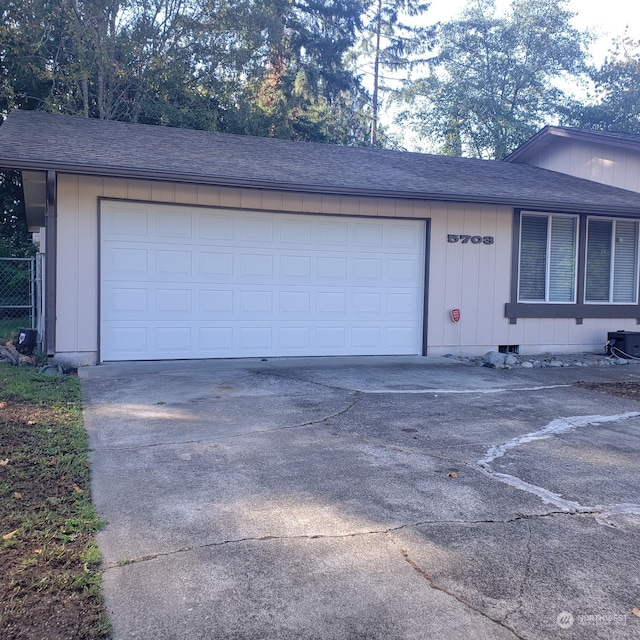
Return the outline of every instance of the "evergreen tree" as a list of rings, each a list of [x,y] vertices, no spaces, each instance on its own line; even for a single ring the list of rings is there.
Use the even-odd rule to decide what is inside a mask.
[[[267,56],[265,62],[265,74],[256,90],[254,120],[262,134],[292,139],[349,144],[363,144],[362,130],[365,123],[362,113],[368,99],[358,79],[347,64],[347,54],[354,45],[360,25],[362,6],[360,0],[342,0],[335,2],[323,0],[279,0],[263,5],[264,22],[267,26]]]
[[[427,51],[432,44],[433,28],[417,25],[416,21],[428,10],[430,3],[417,0],[372,0],[365,15],[366,21],[362,31],[361,49],[364,57],[370,61],[373,87],[371,105],[371,120],[369,140],[370,146],[378,146],[380,93],[389,89],[383,82],[382,71],[386,70],[396,74],[411,68],[417,61],[416,56]]]

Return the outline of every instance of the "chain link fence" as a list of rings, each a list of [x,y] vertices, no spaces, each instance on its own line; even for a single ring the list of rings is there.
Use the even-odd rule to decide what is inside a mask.
[[[39,293],[40,287],[39,264],[36,258],[0,258],[0,339],[6,339],[18,334],[21,328],[37,329],[39,315]]]

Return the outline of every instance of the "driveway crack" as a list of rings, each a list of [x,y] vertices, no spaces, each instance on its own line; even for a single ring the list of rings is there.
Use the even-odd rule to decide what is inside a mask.
[[[324,388],[334,391],[351,392],[357,393],[361,390],[339,386],[307,379],[279,374],[272,371],[266,372],[255,370],[253,373],[260,376],[267,376],[284,380],[301,383],[318,386]]]
[[[265,542],[277,540],[304,540],[343,539],[377,535],[389,535],[396,532],[421,526],[438,525],[466,525],[489,524],[506,524],[522,520],[527,520],[560,515],[569,515],[565,512],[554,511],[542,514],[517,514],[511,518],[503,519],[465,520],[423,520],[411,523],[406,523],[391,527],[361,531],[355,531],[338,534],[326,534],[318,533],[312,534],[251,536],[182,547],[164,552],[159,552],[131,558],[124,558],[104,566],[102,570],[108,570],[125,566],[198,550],[252,542]]]
[[[180,446],[190,444],[235,440],[247,437],[313,426],[323,424],[332,419],[347,414],[354,406],[358,401],[358,393],[356,397],[344,408],[332,414],[316,419],[302,423],[264,429],[260,429],[239,434],[234,434],[226,436],[210,437],[188,440],[168,442],[154,442],[138,445],[110,447],[100,447],[99,451],[116,451],[137,450],[167,446]]]
[[[432,576],[415,562],[410,556],[407,550],[400,546],[396,541],[391,538],[393,543],[397,546],[405,562],[419,575],[426,581],[430,588],[443,593],[454,599],[465,607],[477,613],[487,620],[501,627],[512,634],[515,639],[524,640],[524,638],[516,633],[516,631],[501,620],[493,618],[481,609],[466,601],[455,593],[447,589],[436,583]]]
[[[532,540],[532,531],[530,522],[526,521],[528,532],[526,544],[526,559],[522,579],[519,586],[517,595],[516,606],[503,617],[502,622],[505,623],[509,617],[522,608],[524,600],[525,591],[529,580],[532,560],[532,548],[531,544]]]
[[[597,523],[613,526],[608,520],[608,516],[618,513],[627,513],[636,514],[640,513],[640,505],[605,505],[586,506],[576,501],[566,499],[559,493],[553,492],[541,486],[530,483],[517,476],[496,471],[492,465],[496,459],[505,457],[507,453],[516,448],[533,442],[550,438],[581,428],[608,423],[614,423],[640,417],[640,412],[628,412],[623,414],[605,415],[588,415],[564,417],[555,419],[539,430],[525,434],[498,445],[491,446],[483,457],[476,462],[475,467],[491,478],[525,492],[537,496],[542,502],[573,514],[595,514]]]

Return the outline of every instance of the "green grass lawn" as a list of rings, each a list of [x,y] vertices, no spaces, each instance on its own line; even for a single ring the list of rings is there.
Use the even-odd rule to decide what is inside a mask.
[[[0,365],[0,636],[3,640],[47,638],[47,640],[109,638],[110,631],[100,592],[100,556],[93,537],[101,525],[90,500],[89,466],[87,455],[87,437],[82,420],[79,380],[74,376],[42,375],[32,368]]]

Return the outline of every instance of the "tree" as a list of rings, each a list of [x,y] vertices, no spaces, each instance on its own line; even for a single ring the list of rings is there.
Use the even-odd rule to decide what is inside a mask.
[[[408,106],[402,116],[404,122],[410,124],[420,136],[430,138],[440,152],[451,155],[469,155],[479,157],[502,158],[532,135],[544,124],[562,112],[567,97],[558,84],[566,74],[581,74],[585,69],[587,35],[572,27],[570,21],[573,15],[566,7],[568,0],[512,0],[510,11],[501,17],[497,16],[494,0],[469,0],[465,10],[459,19],[440,25],[437,36],[437,55],[431,58],[428,75],[406,85],[402,95]]]
[[[253,112],[253,121],[260,134],[290,139],[349,144],[364,144],[362,129],[364,122],[362,114],[367,97],[352,69],[348,68],[347,55],[355,43],[363,8],[361,0],[341,0],[335,3],[324,0],[278,0],[262,4],[263,18],[267,35],[266,42],[265,73],[257,84]]]
[[[35,248],[29,237],[26,221],[22,189],[21,175],[19,171],[8,169],[0,169],[0,257],[27,257],[35,254]]]
[[[396,74],[411,67],[416,62],[412,57],[421,54],[428,50],[433,36],[433,28],[416,25],[414,21],[428,10],[430,3],[417,0],[373,0],[368,7],[361,45],[363,55],[371,59],[373,88],[371,104],[370,146],[378,146],[379,109],[380,93],[388,89],[382,82],[381,70],[388,70]]]
[[[50,88],[46,76],[46,57],[41,55],[43,45],[49,37],[50,28],[43,16],[41,0],[0,0],[0,123],[3,115],[13,108],[35,109],[41,107]]]
[[[97,118],[351,144],[362,144],[367,96],[346,57],[356,40],[365,0],[23,0],[0,0],[0,11],[4,20],[0,30],[0,112],[16,107],[33,108]]]
[[[573,103],[568,109],[563,124],[604,130],[640,133],[640,41],[626,36],[614,40],[613,48],[601,67],[591,71],[590,75],[595,87],[596,97],[590,104]]]

